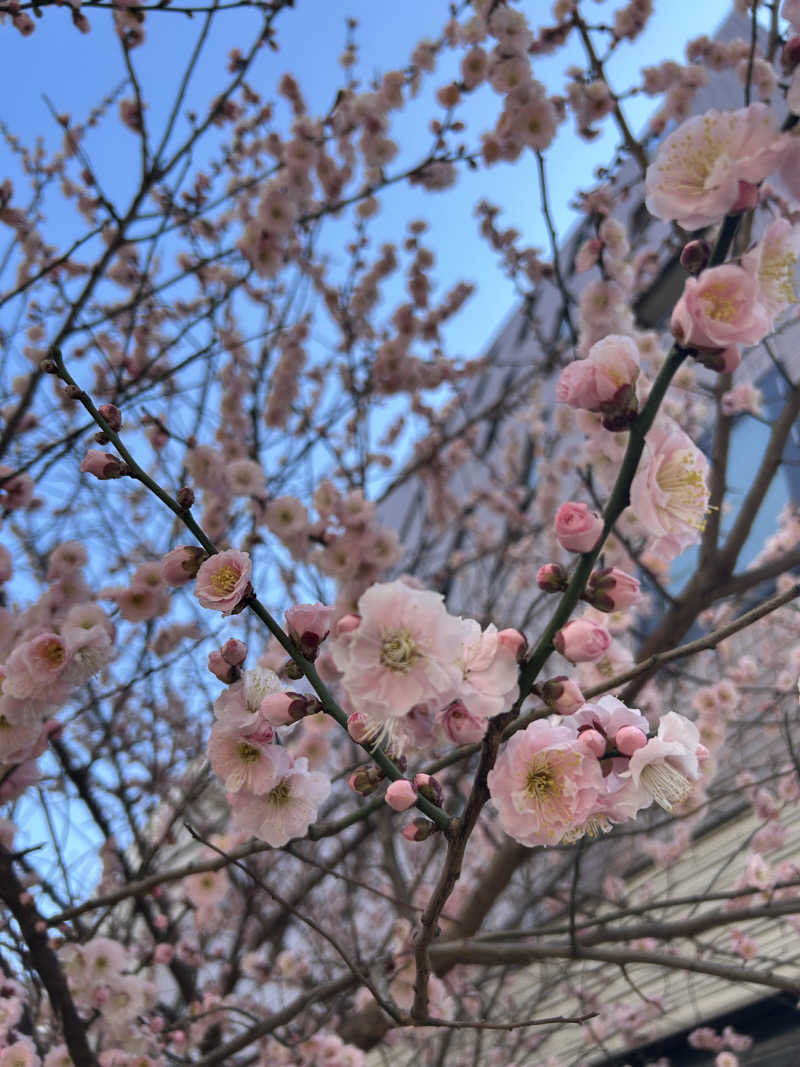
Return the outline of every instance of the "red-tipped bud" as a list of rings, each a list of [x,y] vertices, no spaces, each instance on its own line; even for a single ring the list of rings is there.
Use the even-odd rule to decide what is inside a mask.
[[[408,809],[416,803],[417,793],[411,782],[406,779],[400,779],[391,783],[387,789],[385,799],[388,805],[394,810],[400,812]]]
[[[509,650],[514,656],[519,664],[525,657],[527,651],[528,645],[526,638],[520,631],[512,628],[502,630],[497,633],[498,645]]]
[[[363,715],[358,712],[354,712],[348,717],[347,724],[347,729],[349,734],[353,741],[360,744],[366,739],[369,732],[368,727]]]
[[[566,570],[560,564],[554,563],[548,563],[539,568],[537,575],[537,584],[542,591],[549,593],[557,593],[563,591],[567,588],[568,582]]]
[[[539,688],[540,695],[545,704],[553,711],[562,715],[570,715],[577,711],[586,701],[578,685],[572,680],[565,676],[558,676],[543,683]]]
[[[279,693],[271,693],[264,697],[259,706],[259,712],[274,727],[286,726],[295,723],[307,715],[309,711],[309,702],[304,695],[288,691]]]
[[[97,450],[89,449],[80,465],[81,472],[92,474],[100,480],[106,480],[120,478],[130,473],[128,466],[121,459],[109,453],[103,453]]]
[[[195,493],[191,487],[184,486],[179,489],[176,495],[176,501],[178,505],[182,510],[187,511],[191,509],[195,501]]]
[[[298,605],[289,609],[286,614],[287,628],[291,637],[299,646],[304,656],[312,661],[316,658],[319,646],[327,636],[330,628],[332,609],[320,603],[310,605]]]
[[[202,563],[208,558],[206,552],[198,546],[178,546],[163,557],[161,564],[161,579],[167,586],[178,587],[194,580]]]
[[[350,633],[357,629],[360,624],[360,616],[351,613],[342,617],[336,622],[334,627],[336,636],[341,636],[345,634]]]

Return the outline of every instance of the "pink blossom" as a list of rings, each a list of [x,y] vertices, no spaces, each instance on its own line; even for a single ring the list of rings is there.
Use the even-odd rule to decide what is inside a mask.
[[[579,553],[591,552],[596,546],[602,534],[603,528],[603,518],[597,513],[589,509],[584,502],[567,502],[560,506],[555,518],[555,534],[561,546],[568,551]]]
[[[489,790],[504,831],[522,844],[527,846],[557,844],[568,833],[585,822],[604,783],[599,761],[583,750],[570,729],[539,720],[513,735],[502,749],[495,766],[488,776]]]
[[[647,736],[643,729],[634,726],[626,725],[617,732],[615,739],[616,748],[624,755],[631,756],[639,749],[645,746],[647,742]]]
[[[611,636],[605,628],[584,617],[570,622],[557,633],[553,642],[556,650],[573,663],[595,661],[601,659],[611,645]]]
[[[49,688],[65,668],[68,659],[66,644],[63,638],[57,634],[45,632],[17,646],[8,657],[6,665],[6,676],[3,687],[5,693],[15,698],[20,699],[38,695]]]
[[[87,563],[88,554],[84,545],[78,541],[67,541],[55,547],[48,557],[47,578],[50,582],[66,577],[70,577]]]
[[[491,623],[483,633],[475,620],[463,620],[463,647],[458,662],[461,667],[463,678],[458,690],[458,696],[469,710],[470,714],[486,720],[508,710],[518,695],[518,675],[517,648],[502,642],[495,626]]]
[[[784,218],[773,221],[759,242],[742,257],[742,267],[756,282],[758,289],[758,300],[765,309],[771,325],[796,299],[794,280],[800,242],[800,226],[791,224]]]
[[[741,384],[724,393],[720,399],[720,408],[723,413],[728,416],[746,412],[760,416],[762,395],[760,390],[752,385],[746,384]]]
[[[704,270],[698,278],[686,278],[683,292],[672,313],[671,330],[680,344],[699,348],[726,349],[739,344],[754,344],[763,339],[770,330],[769,318],[764,306],[758,301],[759,289],[754,277],[741,267],[730,263]]]
[[[249,590],[252,567],[250,557],[246,552],[230,549],[210,557],[199,567],[195,588],[195,595],[203,607],[221,611],[224,616],[232,613]]]
[[[244,731],[226,729],[225,725],[218,721],[213,724],[208,744],[208,754],[213,771],[222,780],[227,793],[233,793],[245,790],[257,794],[263,794],[269,791],[289,768],[290,758],[285,749],[245,734]]]
[[[445,700],[453,698],[463,673],[457,662],[465,636],[463,621],[449,615],[439,594],[412,588],[399,580],[391,583],[373,585],[361,596],[358,607],[362,620],[355,631],[330,638],[334,662],[342,674],[341,682],[354,711],[360,711],[370,723],[374,733],[395,731],[399,720],[415,706],[434,696]]]
[[[658,420],[647,436],[644,451],[630,490],[630,506],[636,519],[656,540],[654,549],[672,559],[690,545],[698,541],[704,527],[709,491],[706,482],[708,463],[704,455],[672,420],[665,417]]]
[[[740,195],[740,182],[757,184],[778,166],[788,138],[780,135],[772,110],[762,103],[755,103],[746,108],[731,112],[719,112],[713,109],[685,121],[662,142],[652,165],[648,168],[645,181],[647,207],[651,214],[666,221],[676,220],[684,229],[693,230],[710,225],[732,210]]]
[[[270,791],[263,795],[256,795],[244,792],[235,794],[229,798],[232,810],[234,824],[239,830],[254,835],[273,847],[281,847],[294,838],[303,836],[316,816],[319,805],[329,796],[330,782],[324,774],[309,771],[307,760],[301,756]]]
[[[668,811],[685,800],[691,791],[692,783],[700,779],[700,758],[703,754],[703,748],[700,744],[697,727],[689,720],[672,711],[661,717],[656,737],[651,739],[630,757],[629,772],[636,786],[641,784],[661,807]]]
[[[639,375],[639,353],[636,345],[630,337],[611,334],[593,344],[589,351],[586,359],[574,361],[562,370],[556,389],[556,400],[575,408],[611,414],[625,414],[635,412],[636,402],[633,387]]]

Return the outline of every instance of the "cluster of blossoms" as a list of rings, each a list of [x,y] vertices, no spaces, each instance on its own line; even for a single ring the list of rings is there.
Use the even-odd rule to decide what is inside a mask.
[[[654,801],[669,812],[688,798],[693,782],[700,779],[700,765],[707,755],[694,723],[672,711],[662,716],[655,736],[648,736],[649,726],[643,715],[610,695],[593,702],[586,702],[573,714],[535,721],[509,739],[488,778],[490,793],[504,831],[524,845],[552,845],[609,830],[613,824],[629,820]]]
[[[69,698],[72,692],[104,668],[114,656],[115,627],[104,611],[91,600],[92,593],[81,572],[88,555],[80,542],[65,542],[51,551],[47,569],[48,591],[33,605],[21,614],[0,607],[0,754],[1,800],[11,799],[38,780],[37,758],[46,750],[49,737],[59,730],[59,724],[51,717]],[[0,588],[12,575],[11,555],[0,545]]]
[[[225,787],[232,810],[234,827],[241,831],[258,837],[274,847],[282,846],[293,838],[304,835],[330,791],[330,782],[326,776],[310,769],[306,757],[293,758],[286,748],[277,743],[275,728],[289,725],[308,714],[310,701],[306,697],[285,691],[276,674],[267,668],[248,669],[222,693],[214,704],[215,718],[207,748],[211,766]]]
[[[428,750],[439,741],[471,743],[482,739],[491,718],[509,709],[518,695],[518,662],[524,646],[523,636],[514,630],[499,631],[491,624],[484,631],[476,621],[448,614],[441,595],[398,581],[371,586],[358,600],[358,614],[340,618],[329,641],[329,650],[319,667],[340,683],[343,707],[350,717],[350,729],[355,737],[387,739],[393,751]]]

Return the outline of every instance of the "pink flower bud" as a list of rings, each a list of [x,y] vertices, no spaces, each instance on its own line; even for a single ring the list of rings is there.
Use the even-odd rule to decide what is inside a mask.
[[[298,645],[306,658],[313,661],[316,657],[319,646],[327,636],[330,628],[332,609],[320,603],[316,603],[312,605],[298,605],[289,609],[286,614],[287,628],[291,637]]]
[[[594,756],[598,758],[602,757],[606,749],[606,738],[598,731],[590,728],[580,731],[577,739],[579,744]]]
[[[90,449],[86,454],[80,466],[81,472],[92,474],[100,480],[106,480],[119,478],[129,473],[128,465],[114,455]]]
[[[566,570],[560,564],[554,563],[548,563],[539,568],[536,579],[538,587],[543,591],[549,593],[555,593],[560,592],[566,589],[568,582]]]
[[[611,636],[605,628],[584,617],[570,622],[555,635],[554,646],[558,652],[573,663],[598,661],[606,653],[611,643]]]
[[[439,782],[432,776],[426,773],[416,773],[414,780],[414,786],[423,797],[439,807],[442,801],[442,788]]]
[[[498,632],[497,637],[498,645],[512,652],[517,663],[522,662],[527,651],[528,644],[524,635],[519,631],[512,628],[508,628]]]
[[[307,701],[303,695],[287,691],[288,692],[270,693],[266,695],[259,706],[259,712],[274,728],[293,724],[305,716],[307,712]]]
[[[627,756],[631,756],[635,752],[646,745],[647,741],[647,737],[645,733],[637,727],[628,725],[623,727],[616,733],[615,739],[615,744],[620,753]]]
[[[413,785],[406,779],[400,779],[391,783],[386,791],[385,798],[388,805],[394,810],[400,812],[408,809],[416,803],[417,795]]]
[[[182,586],[195,578],[202,563],[207,557],[207,553],[198,546],[179,546],[166,554],[161,561],[161,580],[167,585],[174,587]]]
[[[639,356],[637,347],[631,338],[620,335],[609,335],[591,346],[587,359],[573,361],[564,368],[557,384],[556,398],[559,403],[566,403],[572,407],[600,413],[610,416],[631,416],[636,412],[637,403],[633,387],[639,374]]]
[[[741,351],[736,345],[724,349],[698,350],[694,357],[698,363],[717,373],[732,373],[741,363]]]
[[[341,617],[335,624],[335,631],[337,637],[352,632],[357,629],[361,621],[360,616],[351,613]]]
[[[238,670],[226,661],[219,650],[213,650],[208,657],[208,670],[224,684],[230,684],[238,679],[239,675]]]
[[[424,841],[438,830],[438,827],[432,822],[422,817],[415,819],[404,828],[401,835],[408,840],[416,842]]]
[[[595,548],[602,534],[603,528],[603,521],[600,515],[590,510],[586,504],[581,502],[569,502],[561,505],[555,517],[555,534],[561,546],[568,551],[582,553],[590,552]]]
[[[486,732],[488,722],[472,714],[461,700],[457,699],[451,702],[440,715],[441,724],[449,740],[458,745],[476,743],[482,739]]]
[[[122,418],[119,409],[113,404],[108,403],[99,406],[98,411],[111,429],[116,432],[120,430],[122,426]]]
[[[639,599],[640,582],[617,567],[609,567],[593,572],[588,581],[583,598],[598,610],[605,612],[624,611]]]
[[[585,699],[578,685],[571,679],[565,676],[558,676],[543,683],[539,690],[542,699],[552,711],[562,715],[571,715],[586,703]]]
[[[246,658],[248,649],[245,643],[237,639],[231,638],[224,644],[220,650],[223,659],[232,666],[239,667],[243,664]]]
[[[734,214],[754,209],[757,206],[759,198],[759,189],[757,184],[740,180],[738,184],[738,195],[733,205],[729,209],[729,213]]]

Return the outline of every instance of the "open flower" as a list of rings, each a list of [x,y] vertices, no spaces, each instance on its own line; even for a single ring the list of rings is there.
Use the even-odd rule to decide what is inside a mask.
[[[704,270],[698,278],[687,278],[682,294],[672,313],[671,330],[680,344],[705,349],[725,349],[742,344],[755,344],[766,336],[770,328],[770,320],[766,309],[759,299],[759,287],[753,275],[741,267],[730,263]],[[726,370],[735,368],[726,365]]]
[[[494,769],[488,775],[489,790],[504,831],[523,845],[553,845],[585,823],[603,787],[603,777],[599,761],[580,746],[570,728],[538,720],[512,736],[500,753]]]
[[[693,783],[700,779],[700,761],[709,754],[700,743],[698,730],[693,722],[674,712],[669,712],[661,718],[656,737],[651,739],[631,756],[628,771],[635,785],[644,787],[657,803],[667,811],[684,801],[692,790]]]
[[[706,458],[685,433],[670,419],[665,417],[657,422],[648,434],[641,462],[632,482],[630,493],[631,508],[636,518],[655,539],[654,550],[672,559],[690,545],[698,541],[704,526],[709,494],[706,478],[708,467]]]
[[[199,567],[195,588],[195,594],[203,607],[221,611],[225,615],[231,614],[245,595],[249,587],[252,565],[249,555],[245,552],[230,549],[210,557]]]

